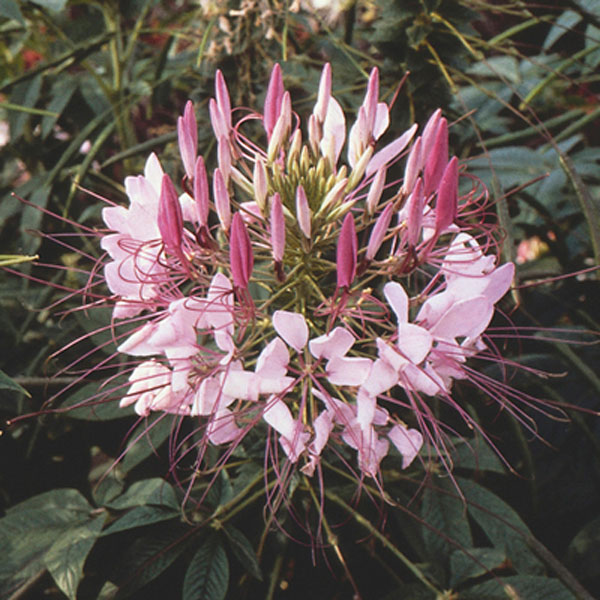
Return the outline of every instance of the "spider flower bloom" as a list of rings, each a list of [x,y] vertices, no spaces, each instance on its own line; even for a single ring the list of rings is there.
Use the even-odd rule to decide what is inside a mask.
[[[149,157],[144,175],[125,180],[129,207],[111,206],[102,212],[109,231],[100,242],[107,255],[104,272],[115,320],[140,316],[121,337],[116,353],[141,360],[132,366],[122,405],[133,404],[138,415],[160,412],[194,420],[200,458],[208,444],[223,448],[223,463],[235,448],[265,438],[268,459],[298,466],[306,476],[352,460],[344,455],[349,450],[362,477],[380,477],[388,463],[404,469],[417,462],[422,443],[437,443],[444,430],[428,404],[431,397],[443,398],[471,425],[467,412],[452,397],[455,380],[468,380],[506,404],[504,381],[494,387],[469,364],[473,355],[502,360],[487,349],[486,332],[497,303],[511,285],[513,265],[497,265],[491,226],[477,228],[488,194],[477,184],[460,197],[457,186],[461,175],[457,158],[448,159],[448,125],[437,110],[410,148],[419,127],[415,124],[380,149],[376,146],[390,124],[389,107],[380,101],[378,69],[372,69],[363,102],[347,135],[346,118],[335,97],[330,65],[324,67],[315,106],[304,127],[294,115],[281,68],[275,65],[268,85],[263,114],[232,109],[225,78],[217,72],[215,98],[208,103],[220,164],[212,175],[212,200],[204,159],[193,151],[193,108],[188,104],[180,122],[181,172],[165,175],[156,155]],[[404,161],[405,181],[386,185],[386,172],[396,161]],[[192,192],[175,189],[182,173],[193,179]],[[255,140],[251,121],[263,123],[264,133]],[[341,155],[347,140],[347,164]]]

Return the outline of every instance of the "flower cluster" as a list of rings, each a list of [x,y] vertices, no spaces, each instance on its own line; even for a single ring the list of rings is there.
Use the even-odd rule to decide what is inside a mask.
[[[431,397],[442,398],[470,423],[470,416],[451,396],[454,379],[478,379],[466,362],[488,350],[484,337],[498,301],[512,285],[513,264],[498,265],[484,211],[487,196],[478,184],[461,174],[458,158],[448,156],[448,121],[436,110],[419,134],[417,124],[378,149],[390,121],[388,104],[379,101],[378,70],[372,70],[364,99],[348,134],[344,112],[332,94],[331,67],[324,66],[315,106],[303,130],[284,85],[280,66],[274,65],[262,113],[232,108],[224,77],[217,71],[215,97],[208,106],[217,146],[217,166],[210,174],[197,149],[197,124],[191,102],[178,122],[178,140],[184,174],[179,191],[154,154],[147,159],[144,175],[125,179],[130,205],[105,207],[102,215],[109,230],[101,242],[110,259],[103,268],[107,285],[114,296],[114,320],[136,325],[121,342],[117,352],[142,359],[131,373],[128,390],[120,402],[144,417],[157,410],[200,420],[204,442],[232,448],[254,428],[269,426],[286,458],[309,476],[321,467],[321,456],[328,445],[343,453],[344,444],[356,452],[358,467],[364,476],[376,477],[392,445],[400,453],[402,469],[411,464],[426,440],[434,442],[444,433],[428,403]],[[398,160],[406,161],[401,182],[387,173],[399,170]],[[459,181],[470,189],[459,197]]]

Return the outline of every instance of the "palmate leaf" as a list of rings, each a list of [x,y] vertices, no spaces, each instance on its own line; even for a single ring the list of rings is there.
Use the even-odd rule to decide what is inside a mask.
[[[222,600],[226,597],[229,581],[229,565],[226,553],[219,538],[215,535],[210,535],[193,557],[185,576],[183,591],[183,600],[196,600],[200,598],[204,600]]]

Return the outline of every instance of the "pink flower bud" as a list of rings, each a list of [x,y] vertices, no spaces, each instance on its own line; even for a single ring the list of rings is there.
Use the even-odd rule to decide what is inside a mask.
[[[196,204],[199,224],[201,226],[208,226],[209,206],[209,194],[207,173],[203,157],[199,156],[196,161],[194,172],[193,184],[194,188],[193,191]]]
[[[217,158],[219,169],[223,176],[226,187],[229,183],[229,179],[231,174],[231,156],[229,143],[226,137],[222,136],[218,139],[217,148]]]
[[[230,249],[230,265],[234,286],[238,288],[247,289],[252,272],[254,261],[251,242],[246,226],[240,213],[236,212],[233,216],[231,224]]]
[[[197,147],[198,143],[197,138],[197,125],[192,102],[188,100],[186,104],[183,116],[178,118],[177,125],[179,150],[187,177],[191,180],[194,174],[194,169],[197,152]]]
[[[209,101],[209,111],[211,123],[214,133],[218,140],[221,137],[228,137],[229,133],[229,129],[221,113],[217,103],[212,97]]]
[[[422,178],[417,178],[412,192],[407,202],[406,209],[407,231],[407,241],[410,246],[415,247],[418,243],[421,230],[423,215],[424,200]]]
[[[310,114],[308,121],[308,140],[313,154],[317,155],[319,151],[319,147],[322,137],[322,129],[319,125],[317,117],[313,114]]]
[[[357,237],[353,215],[348,213],[343,222],[338,239],[337,252],[337,288],[348,288],[354,279],[356,273],[357,253]]]
[[[393,215],[394,207],[393,203],[389,203],[378,218],[372,230],[369,240],[366,253],[366,258],[369,262],[374,258],[382,243],[389,227]]]
[[[379,75],[377,67],[374,67],[371,71],[369,78],[366,94],[362,105],[365,109],[366,125],[370,135],[374,127],[378,101],[379,91]]]
[[[160,193],[158,211],[158,225],[164,244],[168,251],[176,254],[180,253],[183,233],[183,220],[181,207],[176,190],[170,178],[167,174],[163,174]]]
[[[304,236],[309,240],[311,236],[311,213],[307,198],[303,187],[299,185],[296,191],[296,214],[298,225]]]
[[[401,189],[401,193],[407,196],[412,192],[416,180],[422,167],[422,139],[419,135],[411,149],[406,164],[403,183]]]
[[[318,121],[322,124],[325,120],[329,101],[331,97],[331,86],[332,84],[331,67],[330,63],[326,63],[323,68],[320,80],[317,101],[313,109],[313,113]]]
[[[231,214],[230,199],[223,176],[218,168],[214,170],[213,181],[213,192],[215,207],[218,217],[222,227],[225,231],[228,231],[231,224]]]
[[[424,157],[428,156],[432,148],[436,135],[442,112],[441,109],[437,109],[430,117],[424,128],[422,136],[422,153]]]
[[[387,171],[384,167],[383,169],[378,170],[371,184],[366,200],[366,207],[368,215],[371,216],[374,214],[382,194],[384,188]]]
[[[257,204],[263,214],[265,214],[267,193],[268,192],[267,175],[265,167],[258,153],[255,157],[255,162],[253,172],[253,181],[254,197]]]
[[[435,230],[437,234],[441,234],[453,223],[456,216],[458,195],[458,160],[455,155],[449,162],[442,176],[437,192],[437,200],[435,208]]]
[[[448,135],[447,122],[445,118],[441,118],[437,130],[434,143],[428,155],[423,154],[425,163],[424,180],[424,191],[426,198],[436,190],[440,182],[443,173],[448,163]]]
[[[280,149],[289,135],[291,128],[291,98],[289,92],[285,92],[282,98],[279,116],[272,131],[267,150],[267,160],[270,162],[276,158]]]
[[[232,126],[231,115],[231,106],[230,99],[226,83],[223,75],[221,71],[217,70],[215,78],[215,88],[217,105],[223,121],[227,129],[227,135]]]
[[[282,205],[279,193],[275,193],[272,198],[271,203],[270,223],[271,233],[271,238],[272,254],[276,263],[281,263],[283,259],[285,244],[285,222]]]
[[[273,68],[270,79],[265,100],[264,111],[263,124],[269,140],[281,111],[281,106],[284,89],[280,65],[276,63]]]

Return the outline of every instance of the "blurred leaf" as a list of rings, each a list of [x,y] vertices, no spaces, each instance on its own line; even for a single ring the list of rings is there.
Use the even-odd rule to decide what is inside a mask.
[[[525,600],[543,599],[552,600],[576,600],[574,595],[565,588],[559,580],[539,576],[509,576],[479,584],[460,593],[461,599],[470,600],[514,600],[518,598]]]
[[[138,506],[133,508],[114,522],[102,532],[102,536],[110,535],[122,531],[141,527],[155,523],[180,517],[180,511],[176,511],[158,506]]]
[[[21,12],[17,3],[13,0],[3,0],[0,4],[0,16],[15,20],[25,26],[25,20]]]
[[[78,85],[76,77],[63,77],[56,80],[51,89],[51,99],[47,106],[47,110],[55,113],[55,116],[46,116],[42,119],[41,128],[41,137],[43,140],[49,135],[58,119],[62,114],[65,108],[71,99]]]
[[[51,191],[49,186],[42,184],[40,187],[34,190],[29,199],[32,204],[24,207],[21,219],[21,229],[23,236],[22,251],[26,254],[35,254],[41,243],[41,236],[31,234],[39,231],[42,222],[43,214],[42,209],[46,209]]]
[[[574,26],[582,20],[582,15],[571,10],[566,10],[558,17],[549,32],[544,43],[543,48],[547,50],[566,33],[570,31]]]
[[[226,554],[220,541],[216,536],[212,534],[203,544],[193,557],[187,570],[185,576],[183,590],[183,600],[196,600],[200,598],[204,600],[225,600],[229,583],[229,566]]]
[[[581,529],[573,539],[569,545],[567,553],[567,561],[577,576],[583,579],[592,579],[598,576],[598,556],[600,556],[600,518],[595,518]]]
[[[544,571],[543,566],[527,545],[526,538],[532,534],[514,510],[492,492],[471,481],[461,478],[456,478],[461,490],[466,498],[468,511],[471,516],[483,530],[494,547],[504,552],[518,572],[536,574]]]
[[[256,553],[246,536],[236,528],[230,525],[225,525],[224,530],[234,554],[246,570],[257,580],[262,581],[262,574]]]
[[[40,95],[42,83],[42,75],[36,76],[21,82],[14,86],[10,96],[10,103],[14,105],[19,105],[24,109],[34,107]],[[8,114],[8,120],[10,129],[11,141],[13,143],[23,135],[26,124],[30,116],[25,110],[21,111],[10,111]]]
[[[103,513],[81,527],[71,529],[64,533],[51,547],[45,557],[45,563],[59,588],[67,595],[70,600],[76,600],[76,591],[83,574],[83,566],[88,555],[100,533],[107,514]]]
[[[463,551],[459,549],[454,551],[451,555],[450,560],[450,586],[454,588],[459,584],[469,579],[488,573],[488,572],[501,566],[506,559],[505,553],[500,550],[492,548],[470,548]]]
[[[56,12],[62,11],[66,5],[68,0],[30,0],[34,3],[46,9]]]
[[[0,369],[0,389],[7,389],[19,393],[24,394],[28,397],[32,397],[27,390],[26,390],[7,375],[2,371]]]
[[[180,506],[172,486],[167,482],[159,478],[153,478],[133,483],[125,493],[107,504],[108,507],[119,510],[135,506],[150,505],[167,506],[179,510]]]

